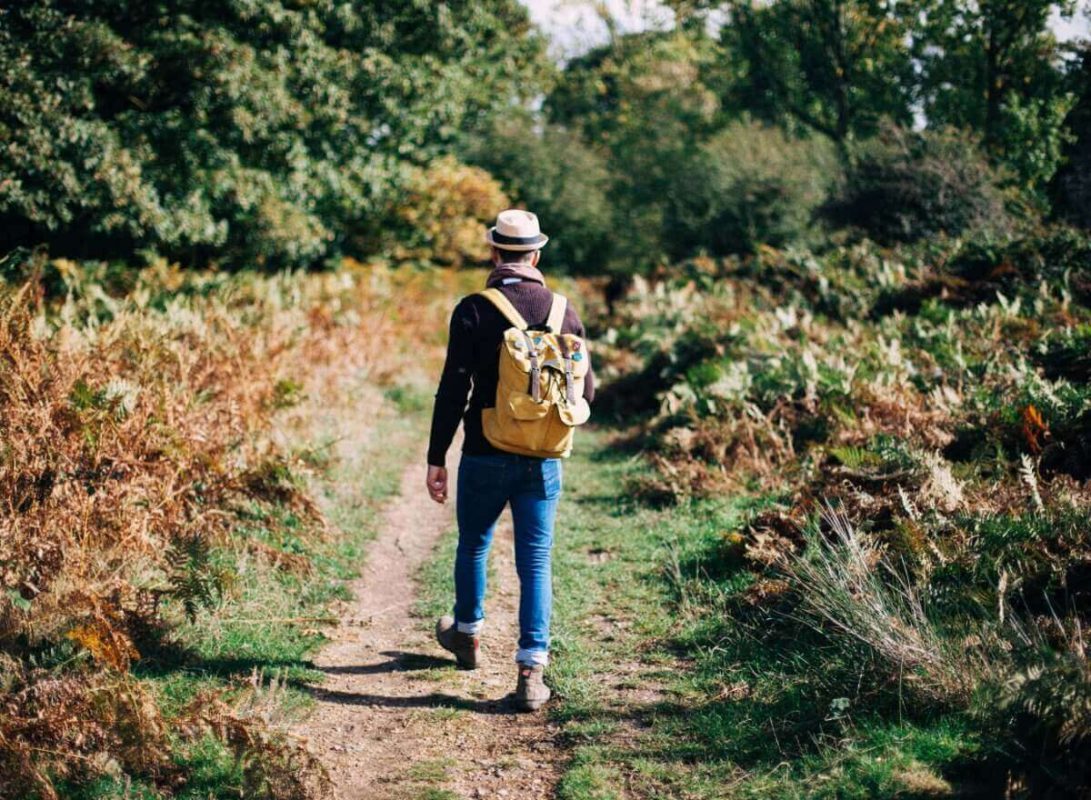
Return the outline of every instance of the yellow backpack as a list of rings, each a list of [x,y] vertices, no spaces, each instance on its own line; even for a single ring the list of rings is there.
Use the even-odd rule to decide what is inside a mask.
[[[567,304],[567,299],[555,292],[547,324],[548,330],[529,330],[526,321],[499,290],[491,288],[481,292],[513,325],[504,332],[499,354],[499,375],[495,407],[483,409],[483,431],[487,440],[498,449],[522,455],[550,458],[567,457],[571,452],[575,426],[585,423],[590,418],[590,408],[583,396],[584,381],[591,364],[586,343],[579,336],[561,333]]]

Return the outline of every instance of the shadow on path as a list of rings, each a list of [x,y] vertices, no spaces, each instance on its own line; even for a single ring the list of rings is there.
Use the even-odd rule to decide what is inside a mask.
[[[518,717],[521,713],[513,702],[513,693],[502,698],[478,700],[437,692],[416,696],[393,696],[322,689],[321,687],[306,687],[316,701],[348,706],[373,706],[398,709],[417,708],[441,708],[465,711],[480,714]]]
[[[424,654],[402,651],[384,651],[380,655],[389,656],[389,660],[373,664],[347,665],[341,665],[318,667],[320,671],[330,675],[365,675],[436,669],[455,669],[455,664],[452,660]]]

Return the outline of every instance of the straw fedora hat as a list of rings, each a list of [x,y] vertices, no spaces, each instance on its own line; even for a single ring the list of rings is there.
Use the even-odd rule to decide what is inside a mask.
[[[548,237],[541,233],[537,216],[530,212],[518,209],[509,209],[500,212],[497,217],[496,225],[487,231],[486,240],[492,246],[511,251],[528,251],[540,249],[547,243]]]

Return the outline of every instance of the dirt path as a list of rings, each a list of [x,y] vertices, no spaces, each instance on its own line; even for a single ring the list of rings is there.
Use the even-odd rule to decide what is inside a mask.
[[[341,623],[315,662],[328,678],[313,689],[318,704],[306,722],[295,730],[329,769],[338,800],[402,798],[551,798],[561,767],[557,728],[542,715],[517,714],[507,700],[517,677],[513,657],[517,631],[518,584],[513,562],[510,518],[506,511],[494,542],[487,628],[483,636],[484,667],[474,672],[456,671],[452,658],[433,641],[428,623],[412,615],[417,593],[414,575],[430,557],[439,538],[453,527],[453,502],[443,507],[430,502],[424,490],[424,466],[414,463],[402,476],[400,496],[388,504],[378,536],[368,547],[364,572],[350,586],[354,599],[340,608]]]

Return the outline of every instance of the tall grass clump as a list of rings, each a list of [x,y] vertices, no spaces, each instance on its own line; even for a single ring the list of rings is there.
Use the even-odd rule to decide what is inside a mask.
[[[784,570],[799,597],[798,619],[821,633],[829,633],[851,647],[861,647],[878,656],[896,677],[924,697],[936,701],[965,701],[983,672],[980,654],[954,648],[928,613],[920,587],[903,570],[889,562],[874,542],[861,535],[843,513],[827,507],[821,516],[825,533],[814,535],[804,553],[792,556]]]

